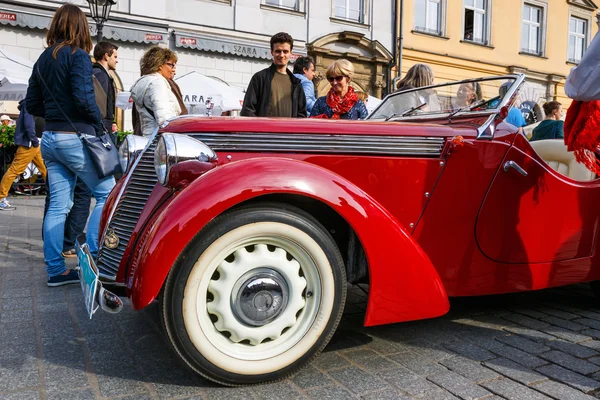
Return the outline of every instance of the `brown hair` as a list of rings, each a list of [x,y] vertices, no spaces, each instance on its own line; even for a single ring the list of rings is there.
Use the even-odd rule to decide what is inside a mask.
[[[293,50],[293,40],[292,36],[285,32],[279,32],[272,36],[270,40],[270,47],[272,52],[273,50],[274,44],[279,43],[286,43],[290,44],[290,51]]]
[[[551,101],[544,104],[543,105],[543,109],[546,116],[548,116],[554,112],[554,111],[559,109],[562,105],[560,102],[556,101]]]
[[[397,85],[397,89],[410,87],[411,88],[416,88],[433,85],[434,75],[432,68],[426,64],[418,63],[409,68],[409,69],[403,78],[399,81]]]
[[[104,41],[102,42],[97,43],[94,49],[93,55],[96,62],[99,62],[103,60],[105,54],[111,57],[115,50],[118,50],[118,46],[114,44],[109,42]]]
[[[65,4],[58,9],[54,15],[46,37],[47,46],[50,47],[57,45],[53,52],[53,56],[56,60],[58,50],[67,45],[71,46],[73,54],[79,48],[88,53],[92,50],[93,44],[91,39],[89,26],[85,15],[80,8],[72,4]]]
[[[140,69],[141,75],[146,75],[154,73],[159,71],[160,67],[165,64],[170,60],[172,60],[176,63],[178,59],[176,54],[169,49],[156,45],[147,50],[142,57],[140,61]]]
[[[314,65],[314,59],[310,56],[303,56],[301,57],[300,57],[294,61],[293,73],[296,74],[304,74],[304,69],[305,69],[309,70],[311,65]]]

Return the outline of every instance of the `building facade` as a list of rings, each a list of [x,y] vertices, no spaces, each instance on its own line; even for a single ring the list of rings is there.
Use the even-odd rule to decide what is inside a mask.
[[[103,31],[105,40],[112,41],[119,46],[119,61],[116,80],[121,90],[128,90],[139,76],[139,60],[146,49],[155,43],[167,46],[178,53],[177,75],[181,76],[192,71],[220,79],[232,86],[245,89],[254,73],[270,65],[270,36],[281,31],[289,32],[295,40],[293,52],[295,56],[310,54],[316,59],[317,78],[316,86],[320,95],[329,89],[324,78],[325,69],[336,58],[348,58],[354,63],[357,71],[355,85],[368,93],[381,98],[388,86],[394,44],[395,0],[117,0]],[[53,13],[65,1],[17,0],[3,0],[0,4],[0,48],[33,60],[43,51],[45,34]],[[74,0],[72,2],[88,13],[87,0]],[[130,128],[129,116],[118,121],[126,129]],[[89,18],[93,35],[97,31],[93,21]]]
[[[543,118],[542,103],[551,100],[558,100],[566,106],[572,101],[564,94],[564,82],[571,68],[577,65],[589,43],[598,30],[597,19],[598,8],[592,0],[403,0],[403,7],[398,7],[398,13],[402,13],[402,61],[398,61],[402,75],[415,63],[427,63],[433,67],[437,83],[483,76],[500,75],[510,73],[524,73],[527,77],[526,87],[521,96],[521,104],[535,109],[535,118]]]

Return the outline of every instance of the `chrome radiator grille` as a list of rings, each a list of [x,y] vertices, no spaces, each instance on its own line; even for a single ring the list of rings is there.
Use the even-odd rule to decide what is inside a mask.
[[[119,239],[119,246],[115,249],[109,249],[101,245],[98,260],[98,266],[100,274],[103,278],[114,280],[116,277],[120,262],[128,244],[132,234],[146,203],[157,181],[154,165],[154,151],[156,147],[157,139],[155,139],[148,147],[145,151],[135,167],[131,176],[119,200],[115,210],[106,228],[113,230]]]

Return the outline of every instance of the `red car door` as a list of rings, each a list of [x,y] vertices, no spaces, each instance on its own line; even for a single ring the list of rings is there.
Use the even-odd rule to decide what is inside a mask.
[[[577,182],[555,171],[539,158],[527,140],[521,135],[517,135],[512,147],[508,151],[490,186],[479,213],[475,230],[476,238],[481,251],[489,258],[500,263],[523,264],[555,262],[592,257],[594,250],[600,212],[600,181]]]

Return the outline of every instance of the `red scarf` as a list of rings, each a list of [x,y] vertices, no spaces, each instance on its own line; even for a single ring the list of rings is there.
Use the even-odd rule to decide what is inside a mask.
[[[573,151],[577,161],[585,165],[591,171],[600,175],[600,162],[596,157],[595,152],[600,145],[600,101],[580,102],[582,101],[573,101],[567,112],[564,128],[565,135],[564,141],[569,151]]]
[[[340,116],[349,112],[356,103],[358,101],[358,97],[354,91],[353,87],[349,86],[346,95],[342,98],[334,92],[333,88],[329,91],[326,98],[326,102],[333,112],[331,119],[340,119]],[[316,118],[330,118],[325,114],[321,114],[314,117]]]

